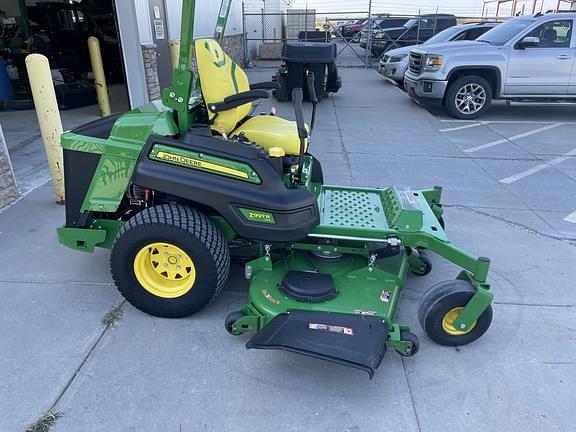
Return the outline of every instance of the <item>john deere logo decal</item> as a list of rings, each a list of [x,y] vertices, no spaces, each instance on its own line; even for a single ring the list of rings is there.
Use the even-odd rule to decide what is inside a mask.
[[[249,179],[248,173],[224,166],[180,155],[161,151],[156,155],[156,159],[171,162],[176,164],[218,172],[246,179]]]
[[[272,224],[276,224],[273,214],[266,212],[258,211],[244,208],[240,208],[240,211],[243,215],[248,221],[253,222]]]
[[[254,171],[251,166],[242,162],[231,160],[211,155],[174,148],[164,145],[158,144],[153,147],[149,157],[154,160],[160,161],[188,168],[195,169],[229,177],[257,184],[261,183],[259,176]]]

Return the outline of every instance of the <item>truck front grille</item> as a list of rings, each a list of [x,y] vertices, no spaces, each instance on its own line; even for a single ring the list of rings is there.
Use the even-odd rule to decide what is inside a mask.
[[[423,55],[412,52],[410,54],[410,61],[409,68],[411,72],[417,75],[421,74],[422,73],[423,63]]]

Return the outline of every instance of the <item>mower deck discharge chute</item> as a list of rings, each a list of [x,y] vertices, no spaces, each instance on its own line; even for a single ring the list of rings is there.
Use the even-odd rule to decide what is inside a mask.
[[[164,91],[162,102],[151,103],[127,113],[93,122],[63,135],[66,190],[66,224],[57,230],[61,244],[80,251],[91,252],[97,247],[111,248],[111,271],[119,291],[133,306],[153,315],[172,318],[188,316],[202,309],[218,296],[227,281],[231,259],[242,260],[250,286],[247,305],[225,317],[225,329],[231,334],[255,333],[247,348],[283,349],[355,367],[373,374],[389,347],[403,356],[413,356],[419,349],[418,337],[395,319],[408,272],[423,277],[432,270],[428,252],[437,254],[463,269],[455,280],[438,284],[423,295],[417,316],[426,334],[436,343],[452,346],[468,344],[482,336],[491,324],[493,295],[487,282],[489,259],[475,257],[452,244],[445,235],[440,186],[420,191],[404,187],[374,188],[352,188],[324,184],[321,164],[313,157],[310,136],[314,122],[307,126],[302,113],[303,89],[297,88],[292,92],[296,122],[270,115],[250,116],[253,101],[270,96],[268,91],[278,89],[278,83],[250,84],[246,75],[213,39],[194,41],[201,93],[194,93],[194,76],[189,67],[192,51],[191,44],[194,1],[183,1],[182,41],[179,66],[174,72],[172,87]],[[306,87],[311,101],[316,104],[314,73],[306,73]]]

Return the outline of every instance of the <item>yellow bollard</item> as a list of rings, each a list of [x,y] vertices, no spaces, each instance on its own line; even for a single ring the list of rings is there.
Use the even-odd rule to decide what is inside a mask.
[[[98,103],[101,111],[102,117],[111,116],[111,111],[105,74],[102,59],[99,41],[97,37],[91,36],[88,40],[88,44],[92,69],[96,85]]]
[[[173,70],[178,68],[180,49],[180,42],[177,40],[171,40],[169,44],[170,48],[170,55],[171,59],[172,67]]]
[[[31,54],[26,57],[26,65],[38,120],[43,140],[48,163],[52,178],[57,203],[63,204],[65,200],[64,181],[63,152],[60,143],[60,137],[63,132],[63,129],[53,82],[49,62],[45,56],[38,54]]]

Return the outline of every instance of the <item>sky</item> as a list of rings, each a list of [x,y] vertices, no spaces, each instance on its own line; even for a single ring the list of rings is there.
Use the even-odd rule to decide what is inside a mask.
[[[481,16],[483,7],[484,0],[376,0],[372,0],[372,11],[376,13],[413,14],[417,14],[419,10],[423,13],[434,13],[438,7],[439,12],[446,13],[452,13],[458,16]],[[294,7],[304,7],[307,2],[309,8],[315,8],[321,12],[336,12],[367,11],[369,0],[294,0]],[[556,0],[537,0],[537,10],[541,9],[545,10],[554,8],[556,4]],[[526,13],[531,13],[532,0],[525,0],[520,2],[519,9],[520,11],[524,2]],[[511,14],[511,2],[502,6],[500,15],[505,16]],[[488,6],[486,16],[495,16],[496,6],[493,4]],[[568,8],[567,3],[565,8]]]

